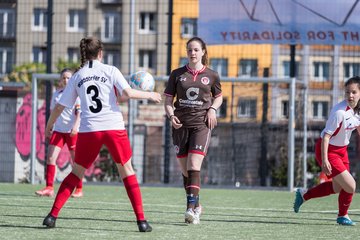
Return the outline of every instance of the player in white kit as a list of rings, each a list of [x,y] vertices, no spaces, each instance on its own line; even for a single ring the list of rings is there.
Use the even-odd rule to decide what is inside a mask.
[[[350,167],[347,150],[352,131],[356,129],[360,134],[360,101],[360,77],[351,77],[345,84],[345,100],[339,103],[334,106],[327,121],[324,129],[321,133],[321,137],[317,142],[315,148],[316,159],[325,174],[333,180],[327,181],[307,190],[302,189],[298,189],[295,196],[294,211],[299,212],[300,207],[304,202],[314,198],[324,197],[335,193],[339,193],[338,200],[338,209],[337,224],[352,226],[356,224],[348,217],[348,210],[352,201],[353,195],[356,189],[356,184],[354,179],[350,173]]]
[[[72,163],[74,162],[75,150],[80,121],[80,101],[78,97],[75,103],[72,107],[66,107],[55,123],[54,126],[52,135],[49,141],[48,158],[47,157],[45,176],[46,183],[46,187],[42,189],[35,192],[37,196],[48,196],[52,197],[54,194],[54,181],[56,170],[56,161],[62,148],[67,144],[71,157]],[[50,110],[52,111],[60,99],[67,84],[72,75],[72,71],[69,69],[63,69],[60,73],[60,79],[58,84],[58,88],[53,94],[51,99]],[[80,181],[76,187],[76,189],[72,195],[74,197],[83,197],[82,186],[82,181]]]
[[[79,95],[81,102],[81,119],[75,156],[75,162],[72,171],[63,181],[59,189],[52,208],[50,212],[44,220],[42,224],[50,228],[55,226],[56,219],[61,209],[68,199],[72,191],[83,176],[86,169],[90,167],[93,163],[102,145],[106,145],[116,164],[136,216],[138,228],[140,232],[151,232],[152,228],[145,219],[140,188],[133,168],[131,162],[132,151],[125,127],[122,114],[117,103],[116,91],[129,98],[134,99],[147,99],[159,103],[161,100],[161,94],[154,92],[145,92],[132,89],[119,70],[115,67],[101,63],[103,52],[103,45],[100,40],[93,37],[83,38],[80,42],[81,65],[77,72],[74,74],[64,92],[62,97],[51,114],[46,127],[46,135],[50,136],[54,123],[65,107],[71,106]]]

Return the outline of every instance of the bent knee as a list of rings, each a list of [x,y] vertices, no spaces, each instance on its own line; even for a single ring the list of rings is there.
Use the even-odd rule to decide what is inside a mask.
[[[344,186],[343,189],[345,191],[348,193],[354,194],[356,191],[356,184],[354,180],[353,182],[349,183],[349,184]]]
[[[354,194],[356,191],[356,185],[352,186],[351,186],[344,188],[344,192],[345,191],[349,193]]]

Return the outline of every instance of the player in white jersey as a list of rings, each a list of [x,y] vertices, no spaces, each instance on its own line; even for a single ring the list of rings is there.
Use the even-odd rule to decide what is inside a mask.
[[[145,92],[136,90],[131,88],[124,77],[116,67],[101,63],[103,52],[103,45],[101,41],[93,37],[83,38],[80,42],[81,64],[80,68],[75,73],[64,91],[63,95],[59,102],[55,107],[49,118],[46,128],[46,135],[50,136],[54,123],[65,107],[71,106],[75,102],[77,97],[80,97],[81,103],[81,120],[75,156],[75,161],[72,172],[64,179],[59,189],[51,211],[44,219],[43,225],[51,228],[55,226],[56,219],[61,209],[68,199],[78,182],[83,178],[85,170],[93,164],[102,145],[106,145],[116,164],[136,216],[138,228],[140,232],[151,232],[152,228],[145,219],[140,188],[133,168],[131,162],[131,148],[125,127],[122,114],[117,103],[117,99],[115,89],[122,95],[132,99],[147,99],[159,103],[161,100],[161,94],[154,92]]]
[[[72,163],[74,162],[75,150],[77,138],[77,134],[79,129],[80,117],[80,101],[78,98],[73,106],[69,107],[66,107],[59,117],[55,123],[52,135],[49,142],[48,156],[46,164],[45,178],[46,182],[46,187],[42,189],[35,192],[38,196],[48,196],[52,197],[54,194],[54,179],[56,171],[56,161],[62,148],[67,144],[71,157]],[[72,71],[69,69],[63,69],[60,73],[60,79],[58,83],[58,88],[53,94],[51,99],[50,110],[52,111],[60,99],[67,84],[69,80],[72,75]],[[80,181],[76,187],[76,189],[72,195],[74,197],[83,197],[82,186],[82,181]]]
[[[300,207],[304,202],[314,198],[324,197],[335,193],[339,193],[338,202],[338,206],[339,210],[337,218],[337,224],[352,226],[356,224],[348,217],[348,210],[352,201],[353,195],[356,189],[356,183],[350,172],[349,162],[347,150],[347,146],[349,143],[352,131],[356,129],[360,134],[360,118],[359,114],[360,110],[360,77],[351,77],[345,84],[345,100],[334,106],[327,121],[324,129],[321,133],[321,138],[317,141],[315,149],[316,160],[321,167],[323,173],[330,177],[332,181],[327,181],[307,190],[299,189],[296,192],[294,206],[294,211],[297,213]]]

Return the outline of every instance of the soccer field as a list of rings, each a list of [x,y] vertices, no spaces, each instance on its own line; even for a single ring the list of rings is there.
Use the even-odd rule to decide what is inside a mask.
[[[233,189],[218,189],[202,188],[201,193],[201,202],[203,206],[203,213],[200,225],[188,225],[184,223],[184,217],[185,195],[183,189],[171,187],[142,187],[145,214],[153,229],[152,233],[142,233],[138,232],[134,215],[123,185],[84,185],[84,197],[80,199],[70,199],[62,210],[57,221],[57,227],[53,229],[47,229],[42,226],[42,221],[51,208],[54,198],[43,198],[35,196],[34,191],[42,187],[38,185],[16,184],[8,184],[0,183],[0,239],[128,239],[274,239],[359,239],[360,233],[360,224],[353,227],[340,226],[336,224],[337,204],[337,195],[321,199],[315,199],[304,204],[297,215],[292,210],[294,194],[284,191],[272,191]],[[350,215],[354,221],[360,222],[359,196],[355,195],[351,208]]]

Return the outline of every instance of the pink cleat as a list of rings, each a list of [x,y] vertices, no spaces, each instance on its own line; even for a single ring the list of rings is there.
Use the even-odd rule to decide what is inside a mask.
[[[71,196],[74,198],[78,198],[83,197],[83,193],[82,188],[77,188],[79,189],[75,189],[75,190],[72,194]]]
[[[48,186],[44,188],[35,192],[36,195],[41,196],[53,197],[54,195],[54,188],[52,187]]]

